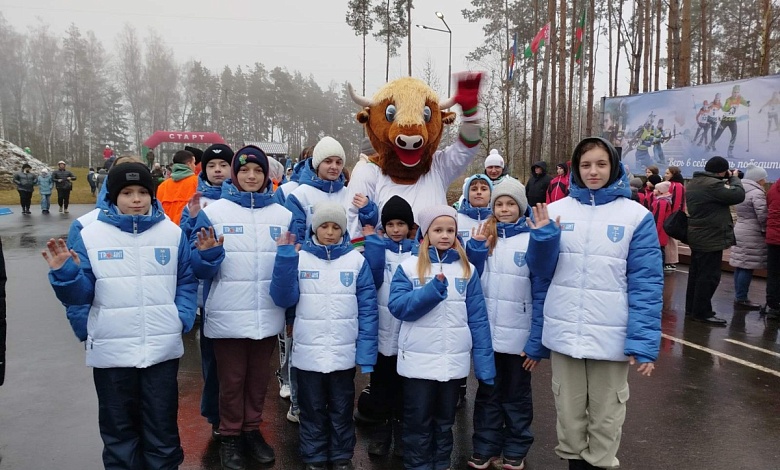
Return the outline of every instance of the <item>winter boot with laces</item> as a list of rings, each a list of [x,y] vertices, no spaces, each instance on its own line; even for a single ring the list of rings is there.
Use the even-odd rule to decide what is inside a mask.
[[[222,467],[223,470],[245,470],[246,466],[245,460],[243,454],[243,449],[241,436],[223,436],[221,439],[221,444],[219,453]]]
[[[263,464],[267,464],[273,462],[275,459],[275,455],[273,450],[270,445],[267,444],[259,430],[254,430],[242,433],[242,435],[247,452],[253,459]]]

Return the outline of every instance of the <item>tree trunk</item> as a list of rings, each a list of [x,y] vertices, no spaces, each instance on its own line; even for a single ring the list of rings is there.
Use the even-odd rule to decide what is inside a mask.
[[[556,1],[548,1],[548,18],[550,22],[550,44],[546,46],[546,60],[548,60],[549,69],[550,91],[550,129],[549,133],[550,137],[550,157],[556,155],[557,149],[557,115],[558,109],[557,96],[556,92],[557,84],[556,80],[557,76],[557,64],[556,49],[560,40],[560,36],[558,32],[556,13]]]
[[[408,76],[412,77],[412,40],[411,42],[412,34],[412,23],[411,14],[412,4],[412,0],[407,0],[407,32],[408,54]]]
[[[772,19],[772,4],[770,0],[762,0],[761,10],[762,16],[761,50],[759,73],[761,76],[769,75],[769,68],[771,56],[771,44],[770,39]]]
[[[588,76],[587,115],[585,133],[586,136],[594,135],[593,130],[594,89],[594,75],[596,59],[594,52],[595,34],[595,0],[589,0],[589,24],[587,36],[588,42]]]
[[[566,145],[565,147],[567,155],[572,142],[573,130],[573,108],[574,70],[576,65],[576,48],[575,46],[570,53],[569,62],[567,109],[566,131],[564,134]],[[579,20],[581,13],[578,16],[578,7],[579,5],[577,0],[572,1],[571,29],[572,45],[576,46],[577,42],[576,37],[576,30],[579,25]],[[580,62],[585,60],[584,47],[583,43],[583,51],[580,58]],[[581,114],[581,110],[578,106],[577,114]],[[581,119],[577,119],[577,123],[581,123]],[[579,7],[584,10],[585,5]]]
[[[613,2],[609,1],[607,2],[608,42],[608,57],[610,58],[608,61],[608,95],[613,97],[613,65],[612,61],[613,53],[613,41],[612,36],[614,28],[613,27]],[[590,21],[592,22],[593,18],[591,17]],[[592,43],[592,36],[590,40]],[[593,3],[590,0],[589,3]]]
[[[681,33],[679,37],[686,39],[677,43],[680,45],[679,64],[679,80],[677,80],[677,86],[680,87],[690,86],[691,82],[691,42],[689,39],[691,36],[691,0],[682,0],[681,25]]]
[[[386,71],[385,82],[389,81],[389,66],[391,47],[390,48],[391,43],[390,42],[392,38],[390,26],[390,0],[387,0],[386,19],[386,30],[387,34],[386,43]]]
[[[708,4],[708,0],[700,0],[700,24],[701,46],[700,57],[701,65],[700,84],[705,84],[709,83],[708,75],[709,61],[708,53],[709,45],[708,22],[708,15],[707,10]]]
[[[557,119],[556,132],[552,134],[556,141],[556,152],[551,155],[551,162],[557,160],[560,155],[568,155],[568,146],[565,142],[570,141],[570,133],[567,134],[567,123],[569,119],[566,112],[568,106],[566,100],[566,36],[567,0],[560,0],[560,25],[559,30],[561,33],[558,37],[559,43],[558,52],[558,97],[557,102],[558,114]]]
[[[530,153],[537,156],[541,146],[539,143],[541,132],[539,129],[539,112],[538,101],[539,97],[538,90],[538,53],[531,58],[532,64],[532,99],[531,122],[531,132]],[[537,31],[540,29],[539,20],[539,0],[534,0],[534,10],[533,8],[534,24],[533,31]],[[524,165],[523,172],[528,170],[529,165]],[[531,160],[530,156],[526,155],[529,161]]]
[[[615,18],[615,26],[617,30],[616,55],[614,73],[613,91],[611,96],[615,96],[619,93],[617,91],[618,83],[618,77],[620,73],[620,64],[621,39],[622,29],[621,24],[623,13],[624,0],[619,0],[617,14]]]
[[[653,91],[659,91],[660,75],[660,65],[661,31],[662,3],[663,5],[663,0],[655,0],[655,45],[654,82]]]
[[[634,10],[638,12],[638,17],[634,23],[634,27],[632,32],[634,39],[630,68],[631,70],[631,79],[630,94],[639,94],[639,85],[641,62],[643,50],[644,33],[643,29],[644,25],[644,2],[650,0],[637,0]]]
[[[652,49],[651,26],[652,22],[651,7],[651,0],[644,0],[644,20],[642,26],[645,45],[643,53],[642,69],[643,81],[642,91],[647,93],[650,89],[650,54]]]
[[[678,51],[676,47],[677,45],[674,38],[677,30],[677,24],[679,20],[678,9],[678,0],[668,0],[669,2],[668,24],[667,37],[667,89],[674,88],[675,82],[675,78],[678,74],[678,67],[677,63]]]

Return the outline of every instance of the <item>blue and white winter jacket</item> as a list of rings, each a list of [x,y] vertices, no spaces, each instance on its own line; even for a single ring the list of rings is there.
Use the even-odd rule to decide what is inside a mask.
[[[39,191],[41,195],[51,195],[53,190],[54,184],[52,175],[49,171],[49,173],[39,175],[37,178],[37,184],[39,187]]]
[[[530,230],[525,216],[514,223],[496,222],[497,238],[493,252],[488,257],[488,247],[485,241],[469,240],[466,248],[469,259],[479,272],[491,327],[493,350],[499,353],[519,355],[524,352],[528,357],[537,361],[549,357],[549,350],[542,345],[543,315],[544,300],[553,272],[549,270],[540,273],[531,271],[527,259],[528,255],[543,259],[558,258],[559,231],[547,229]]]
[[[402,262],[396,270],[390,288],[389,311],[402,322],[399,334],[397,372],[403,377],[433,380],[442,382],[468,377],[470,370],[470,358],[473,354],[475,375],[481,381],[492,384],[495,373],[495,365],[485,301],[477,271],[472,264],[470,278],[464,278],[459,253],[451,248],[439,256],[438,250],[432,247],[428,250],[432,261],[432,274],[426,277],[424,286],[417,274],[418,256],[413,256]],[[447,277],[443,283],[434,276],[442,272]]]
[[[67,305],[91,305],[86,323],[74,327],[74,331],[87,329],[86,360],[88,366],[100,368],[125,367],[145,368],[168,360],[181,357],[184,351],[181,334],[191,329],[195,318],[197,282],[190,267],[190,248],[181,230],[167,218],[159,205],[153,205],[150,215],[120,215],[115,206],[111,205],[99,213],[96,222],[90,223],[74,235],[73,248],[81,260],[78,266],[71,258],[59,269],[50,271],[49,278],[59,300]]]
[[[340,244],[324,246],[319,243],[310,231],[299,252],[291,245],[281,246],[277,252],[271,289],[271,295],[278,306],[285,308],[298,304],[293,311],[295,316],[293,329],[294,341],[291,358],[291,367],[314,372],[327,373],[354,368],[356,364],[361,366],[362,373],[372,372],[377,356],[377,335],[378,327],[376,290],[369,265],[363,256],[352,248],[349,235],[345,233]]]
[[[289,180],[279,186],[274,194],[275,202],[284,205],[286,201],[286,197],[294,191],[299,185],[300,174],[306,166],[308,160],[304,160],[297,163],[293,166],[293,173]]]
[[[345,179],[343,172],[336,181],[324,180],[318,177],[309,159],[301,172],[298,182],[299,186],[287,196],[284,205],[293,215],[293,220],[290,231],[295,234],[298,240],[304,240],[307,234],[307,229],[311,224],[314,205],[321,202],[332,202],[340,205],[347,209],[352,205],[348,197],[348,191],[344,185]],[[360,224],[364,225],[368,224],[376,226],[378,221],[378,208],[372,201],[359,211]]]
[[[402,322],[391,314],[388,307],[391,284],[394,272],[400,263],[412,256],[412,248],[415,242],[410,239],[404,239],[399,242],[395,242],[387,236],[370,235],[365,237],[364,256],[369,263],[377,290],[377,297],[379,321],[379,353],[385,356],[395,356],[398,352],[398,336]]]
[[[545,300],[543,344],[551,350],[575,358],[617,361],[627,361],[630,355],[636,356],[638,362],[654,362],[659,352],[663,283],[661,256],[655,222],[651,213],[632,200],[628,179],[616,155],[611,155],[612,165],[619,167],[619,176],[612,184],[594,191],[578,184],[572,175],[569,196],[548,205],[550,219],[561,218],[560,255],[554,259],[540,261],[558,266]]]
[[[221,198],[205,207],[198,213],[190,240],[193,247],[192,257],[193,271],[198,278],[204,280],[205,318],[204,334],[210,338],[245,338],[258,340],[279,334],[283,330],[285,321],[283,309],[275,305],[270,295],[270,284],[277,247],[276,240],[290,225],[292,214],[282,206],[273,202],[273,195],[269,192],[241,192],[233,185],[231,180],[226,180],[221,187]],[[216,237],[224,236],[224,244],[201,251],[196,248],[197,232],[213,226]]]

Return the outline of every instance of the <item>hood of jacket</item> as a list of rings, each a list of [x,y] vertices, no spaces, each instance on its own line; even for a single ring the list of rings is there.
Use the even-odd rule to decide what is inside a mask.
[[[532,177],[537,178],[544,177],[547,173],[547,163],[543,161],[537,161],[531,168],[531,173]],[[535,171],[537,167],[542,169],[542,173],[537,175]]]
[[[171,178],[177,182],[186,178],[194,174],[194,172],[188,165],[177,163],[172,164],[172,169]]]
[[[216,186],[209,183],[206,178],[206,172],[204,169],[198,176],[198,180],[197,191],[204,197],[209,199],[216,200],[220,198],[222,191],[222,186]]]
[[[307,163],[311,159],[305,159],[307,160],[297,162],[293,167],[293,172],[288,181],[295,182],[299,182],[300,176]]]
[[[159,201],[153,199],[150,214],[138,215],[129,215],[121,214],[116,206],[106,201],[106,207],[99,212],[98,216],[98,220],[112,225],[127,233],[141,233],[149,229],[158,223],[166,219],[165,214]]]
[[[575,170],[570,173],[570,196],[575,198],[583,204],[588,204],[601,205],[611,202],[619,197],[631,198],[631,191],[628,178],[615,148],[606,140],[599,137],[591,137],[582,140],[575,149],[572,158],[572,168]],[[596,190],[591,190],[586,187],[579,174],[580,150],[583,145],[593,141],[598,141],[606,144],[610,159],[611,171],[609,180],[605,186]]]
[[[316,241],[315,243],[316,237],[310,228],[307,232],[306,238],[301,246],[301,250],[308,252],[324,260],[333,260],[338,258],[353,250],[352,244],[349,234],[345,230],[340,243],[331,245],[323,245]]]
[[[339,191],[344,187],[345,179],[343,172],[342,172],[337,180],[333,181],[324,180],[319,177],[312,166],[312,159],[307,159],[298,179],[298,184],[312,186],[326,193],[334,193]]]
[[[262,192],[247,192],[241,191],[233,184],[231,179],[227,179],[222,184],[221,189],[220,198],[229,200],[243,207],[252,208],[261,208],[274,203],[273,194],[270,189],[273,183],[269,178],[267,188]]]
[[[473,181],[477,180],[481,180],[486,182],[490,189],[491,195],[493,190],[493,182],[484,174],[474,174],[465,181],[462,194],[463,198],[460,205],[459,204],[458,212],[465,215],[474,220],[485,220],[493,213],[489,206],[477,208],[472,206],[469,201],[469,188]],[[490,201],[490,197],[488,197],[488,201]]]

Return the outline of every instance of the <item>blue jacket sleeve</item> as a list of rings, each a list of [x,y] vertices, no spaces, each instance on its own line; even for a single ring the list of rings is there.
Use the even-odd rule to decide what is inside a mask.
[[[358,334],[356,346],[356,363],[361,366],[362,373],[368,373],[372,372],[377,359],[378,343],[378,313],[376,289],[368,262],[364,260],[357,279],[356,290],[358,309]]]
[[[75,232],[72,240],[74,244],[71,248],[78,254],[80,262],[78,266],[72,259],[67,261],[59,270],[49,270],[49,280],[57,297],[66,307],[66,315],[76,336],[82,341],[87,340],[87,322],[94,295],[95,280],[88,257],[79,232]]]
[[[483,273],[486,260],[488,256],[488,247],[486,241],[478,241],[471,238],[466,242],[466,251],[468,260],[474,265],[480,278]]]
[[[384,240],[376,234],[365,237],[365,242],[363,255],[368,262],[370,267],[375,287],[379,289],[384,281],[384,273],[386,258],[385,250],[386,251]]]
[[[649,212],[636,229],[630,242],[627,260],[628,318],[624,353],[628,356],[634,355],[639,363],[654,362],[657,358],[659,352],[661,335],[661,316],[664,281],[659,242],[653,216]]]
[[[447,297],[447,291],[448,283],[447,279],[443,282],[434,277],[421,288],[416,290],[400,265],[396,271],[391,282],[388,306],[391,314],[396,318],[403,321],[415,321],[428,313]]]
[[[273,202],[277,203],[283,206],[285,205],[286,200],[286,196],[283,189],[281,189],[281,184],[280,187],[274,192],[273,197]]]
[[[551,352],[542,343],[542,338],[544,319],[544,302],[551,282],[551,278],[544,278],[537,276],[532,272],[530,277],[531,281],[532,297],[532,311],[530,335],[524,348],[525,355],[536,361],[549,358]]]
[[[369,200],[369,203],[365,207],[358,209],[358,218],[361,226],[370,225],[376,227],[379,221],[379,211],[377,205],[373,201]]]
[[[270,286],[270,294],[275,304],[279,307],[287,309],[296,305],[299,299],[299,287],[298,270],[299,256],[293,245],[284,245],[278,247],[275,259]]]
[[[197,216],[195,225],[190,235],[189,244],[191,251],[190,261],[194,275],[199,279],[208,280],[212,279],[217,273],[225,257],[224,247],[220,245],[201,251],[195,245],[197,238],[197,233],[204,228],[208,229],[212,225],[207,215],[202,210]]]
[[[292,212],[292,219],[290,225],[290,232],[296,235],[296,239],[300,242],[305,241],[306,229],[306,223],[307,217],[305,208],[301,204],[297,197],[291,193],[287,198],[283,206]]]
[[[179,261],[177,275],[177,284],[174,302],[177,308],[179,317],[183,326],[183,333],[189,332],[192,328],[196,317],[198,282],[193,273],[190,260],[191,252],[188,239],[183,230],[182,233],[178,253]]]
[[[532,274],[544,279],[552,279],[557,266],[560,249],[560,239],[561,233],[560,229],[552,222],[541,228],[530,230],[530,236],[529,247],[526,254],[526,261]]]
[[[183,231],[188,240],[193,232],[195,222],[197,218],[190,217],[189,207],[185,205],[181,215],[180,220],[179,226]]]
[[[472,352],[476,378],[490,385],[495,377],[496,373],[494,354],[486,305],[478,273],[473,273],[467,285],[466,300],[466,306],[468,317],[468,324],[472,338]]]
[[[68,248],[72,249],[77,238],[77,236],[80,236],[80,232],[83,228],[83,224],[76,219],[70,226],[68,234],[66,243]]]

